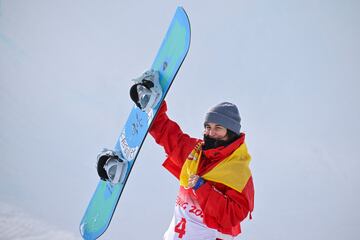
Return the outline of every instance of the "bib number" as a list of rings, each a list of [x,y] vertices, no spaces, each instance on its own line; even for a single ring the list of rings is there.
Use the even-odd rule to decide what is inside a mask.
[[[180,239],[185,235],[186,231],[186,219],[184,218],[182,218],[180,222],[175,226],[175,232],[179,234],[179,236],[178,236]]]

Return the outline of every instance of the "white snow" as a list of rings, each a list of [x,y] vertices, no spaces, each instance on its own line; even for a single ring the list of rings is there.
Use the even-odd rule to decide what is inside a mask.
[[[80,238],[75,236],[72,232],[62,230],[48,224],[44,220],[40,220],[28,215],[21,210],[14,206],[10,205],[6,203],[0,202],[0,239],[8,240],[12,239],[21,240],[50,240],[48,239],[57,240],[73,240]]]

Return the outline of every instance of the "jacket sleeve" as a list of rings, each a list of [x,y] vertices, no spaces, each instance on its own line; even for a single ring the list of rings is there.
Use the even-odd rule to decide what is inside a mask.
[[[244,189],[241,193],[237,191],[227,187],[225,191],[218,190],[214,184],[208,181],[195,191],[195,194],[203,211],[204,215],[204,223],[211,222],[211,223],[216,222],[218,227],[225,228],[231,228],[236,226],[247,217],[249,213],[251,218],[251,212],[253,209],[254,190],[253,187],[252,176],[246,185]]]
[[[177,123],[169,119],[166,113],[167,109],[167,105],[165,101],[164,101],[160,108],[158,113],[149,131],[157,143],[163,147],[167,155],[169,160],[178,167],[181,168],[184,162],[189,154],[192,150],[195,145],[198,141],[198,139],[192,138],[188,135],[184,134]]]

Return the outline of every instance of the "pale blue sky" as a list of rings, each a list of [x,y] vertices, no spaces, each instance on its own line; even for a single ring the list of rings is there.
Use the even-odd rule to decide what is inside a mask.
[[[69,239],[80,239],[78,225],[98,180],[95,168],[96,156],[102,147],[112,147],[132,106],[128,96],[131,79],[139,75],[150,66],[177,6],[182,5],[188,13],[192,28],[192,39],[189,53],[167,97],[170,116],[190,135],[201,138],[204,115],[208,108],[221,101],[231,101],[238,105],[242,118],[242,129],[247,135],[247,144],[253,159],[251,164],[254,178],[256,195],[253,219],[242,224],[244,233],[239,239],[261,240],[304,239],[356,239],[360,234],[358,226],[360,194],[359,159],[360,112],[359,108],[360,46],[360,3],[356,1],[325,0],[261,1],[122,1],[79,0],[42,1],[0,0],[0,150],[1,154],[0,183],[0,219],[16,218],[26,214],[26,220],[33,223],[28,230],[28,237],[42,231],[45,240],[56,233]],[[161,239],[170,221],[178,187],[176,180],[160,166],[166,154],[148,137],[136,163],[110,227],[102,239]],[[7,239],[19,237],[13,231]],[[12,224],[24,221],[1,221]]]

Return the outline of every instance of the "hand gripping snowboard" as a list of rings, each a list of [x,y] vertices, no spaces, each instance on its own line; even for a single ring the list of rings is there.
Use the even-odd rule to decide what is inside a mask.
[[[186,13],[182,7],[178,7],[169,27],[165,37],[154,61],[151,68],[159,73],[159,80],[162,90],[161,102],[148,111],[143,111],[134,105],[124,127],[119,136],[116,142],[114,150],[120,158],[127,161],[125,177],[119,183],[113,184],[108,181],[104,181],[100,180],[83,217],[80,224],[80,232],[83,238],[89,240],[98,238],[105,232],[109,225],[125,185],[141,147],[148,132],[149,128],[177,73],[188,52],[190,44],[190,24]]]

